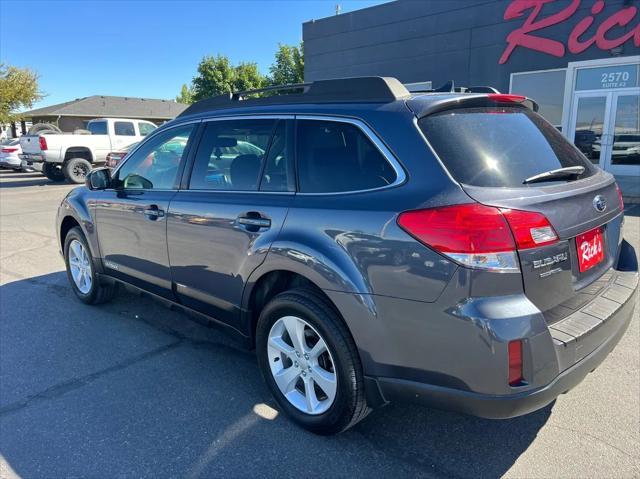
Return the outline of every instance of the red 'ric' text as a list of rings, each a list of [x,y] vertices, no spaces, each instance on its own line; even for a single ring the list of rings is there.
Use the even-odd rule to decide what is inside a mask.
[[[579,9],[582,0],[574,0],[564,9],[556,13],[543,18],[539,18],[544,5],[556,0],[513,0],[505,10],[504,19],[509,20],[522,17],[526,11],[532,10],[522,25],[507,36],[508,47],[504,50],[498,64],[506,63],[514,49],[519,46],[558,57],[564,56],[566,48],[563,42],[531,34],[547,27],[561,23],[567,20]],[[596,20],[596,16],[602,12],[605,6],[604,0],[596,0],[591,9],[591,14],[579,21],[570,33],[567,43],[567,47],[571,53],[576,54],[583,52],[594,44],[601,50],[610,50],[619,46],[632,39],[635,46],[640,48],[640,23],[622,35],[616,38],[607,38],[607,34],[613,27],[624,27],[628,25],[635,19],[638,9],[634,6],[623,7],[607,18],[599,19],[600,23],[594,35],[589,38],[582,38],[585,33],[593,24]]]

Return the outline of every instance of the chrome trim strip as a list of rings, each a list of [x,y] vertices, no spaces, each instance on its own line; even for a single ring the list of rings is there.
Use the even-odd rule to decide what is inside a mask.
[[[359,119],[347,117],[342,117],[318,114],[316,115],[295,115],[295,120],[306,120],[331,121],[351,124],[359,128],[376,147],[393,168],[396,174],[396,180],[391,184],[380,187],[361,190],[353,190],[341,192],[311,193],[298,192],[297,194],[303,196],[315,196],[338,195],[354,194],[374,191],[378,191],[398,186],[402,184],[406,181],[407,177],[405,170],[395,156],[381,140],[375,132],[363,121]]]
[[[181,189],[177,190],[171,190],[183,193],[205,193],[216,194],[220,193],[245,194],[260,194],[283,195],[294,195],[297,193],[293,191],[270,191],[248,190],[243,190],[203,189]]]

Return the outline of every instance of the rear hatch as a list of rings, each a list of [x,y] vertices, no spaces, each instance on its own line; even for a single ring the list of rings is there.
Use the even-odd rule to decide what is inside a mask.
[[[531,109],[519,104],[487,101],[485,105],[480,105],[476,98],[472,107],[465,107],[465,102],[457,102],[453,108],[440,109],[420,119],[418,124],[443,165],[471,198],[482,204],[505,209],[535,212],[543,214],[554,230],[557,240],[544,241],[518,251],[525,295],[543,312],[548,323],[559,321],[593,299],[593,288],[616,260],[621,240],[621,202],[614,178],[593,165],[549,123]],[[563,169],[554,175],[539,177],[543,173]]]

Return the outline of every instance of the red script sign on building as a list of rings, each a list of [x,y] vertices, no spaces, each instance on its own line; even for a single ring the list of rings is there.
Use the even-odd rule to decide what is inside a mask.
[[[581,5],[582,0],[572,0],[567,7],[556,13],[546,16],[542,16],[543,6],[556,0],[513,0],[507,7],[504,14],[504,20],[510,20],[522,17],[526,12],[530,11],[528,16],[520,27],[512,31],[507,37],[507,47],[499,60],[499,64],[505,64],[516,47],[522,47],[541,52],[558,57],[564,56],[567,47],[571,53],[576,54],[583,52],[594,44],[601,50],[610,50],[632,40],[636,47],[640,47],[640,25],[637,18],[638,7],[632,6],[623,7],[608,17],[601,18],[597,17],[603,10],[605,6],[605,0],[596,0],[593,4],[589,15],[579,21],[572,30],[567,41],[567,46],[562,42],[546,38],[539,33],[533,34],[543,29],[566,21],[574,15]],[[616,38],[611,38],[606,34],[614,27],[625,27],[635,20],[637,24],[627,32]],[[588,38],[584,38],[585,33],[595,22],[600,22],[594,35]]]

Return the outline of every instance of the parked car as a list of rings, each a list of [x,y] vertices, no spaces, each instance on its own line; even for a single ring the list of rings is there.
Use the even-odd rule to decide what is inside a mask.
[[[640,164],[640,157],[639,153],[640,143],[640,134],[618,134],[613,136],[612,155],[612,161],[614,164],[625,165],[635,165]],[[599,140],[593,144],[593,150],[597,157],[599,157],[601,149],[601,141]]]
[[[21,150],[20,144],[18,139],[14,139],[12,140],[8,140],[4,142],[0,145],[0,167],[7,168],[19,171],[21,170],[21,160],[19,157]]]
[[[112,151],[117,150],[135,141],[139,141],[145,136],[156,129],[156,125],[148,121],[116,118],[102,118],[89,121],[86,128],[92,134],[58,134],[54,132],[40,133],[21,137],[20,142],[23,152],[21,156],[25,167],[31,167],[41,172],[52,181],[62,181],[66,179],[73,183],[82,183],[87,173],[96,165],[101,165],[105,162],[107,154]]]
[[[622,238],[623,200],[612,175],[599,169],[536,112],[538,106],[528,98],[508,94],[461,92],[410,93],[396,79],[375,77],[317,81],[303,92],[252,100],[241,94],[200,101],[142,141],[115,170],[97,169],[88,174],[86,185],[70,192],[57,211],[57,232],[71,287],[79,300],[92,305],[112,299],[120,283],[134,286],[224,326],[256,350],[259,367],[280,408],[299,425],[322,435],[340,432],[360,421],[370,410],[393,401],[409,400],[489,418],[508,418],[537,410],[572,388],[601,363],[622,337],[632,317],[638,282],[637,261],[633,247]],[[252,145],[221,168],[222,148],[234,148],[242,142]]]
[[[117,151],[113,151],[107,154],[105,165],[106,167],[115,168],[124,158],[128,152],[136,146],[140,142],[135,142],[121,148]]]

